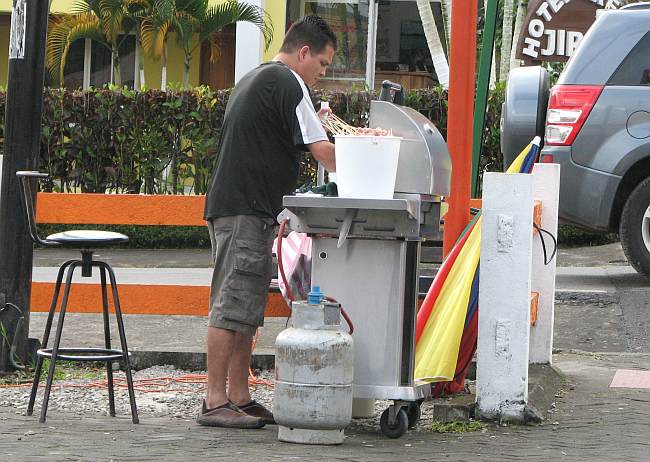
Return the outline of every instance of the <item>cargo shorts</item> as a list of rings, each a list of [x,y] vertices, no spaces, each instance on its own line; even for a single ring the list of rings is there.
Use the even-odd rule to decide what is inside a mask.
[[[210,306],[208,325],[251,335],[264,323],[264,313],[272,272],[272,247],[275,234],[274,220],[250,215],[237,215],[207,220],[210,234],[214,267],[211,285]]]

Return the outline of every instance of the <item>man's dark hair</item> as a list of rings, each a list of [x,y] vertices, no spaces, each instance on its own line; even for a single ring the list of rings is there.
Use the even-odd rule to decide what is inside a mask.
[[[337,39],[327,22],[317,15],[308,15],[293,24],[286,34],[280,51],[286,53],[290,53],[295,51],[305,45],[309,46],[312,52],[317,54],[323,51],[327,45],[331,45],[336,51],[337,47]]]

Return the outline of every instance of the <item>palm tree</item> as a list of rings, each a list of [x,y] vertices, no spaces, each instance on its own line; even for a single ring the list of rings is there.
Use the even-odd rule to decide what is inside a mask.
[[[521,61],[516,58],[517,46],[518,40],[521,32],[521,28],[524,22],[527,12],[527,3],[522,0],[517,0],[516,4],[515,22],[513,34],[513,38],[511,47],[510,58],[510,65],[508,71],[512,69],[520,66]],[[507,74],[503,79],[504,81],[507,77]]]
[[[167,39],[176,15],[176,7],[175,0],[146,0],[148,3],[147,11],[140,20],[139,27],[139,31],[142,41],[143,50],[151,56],[155,58],[160,59],[162,68],[161,85],[161,90],[165,91],[167,84],[166,72],[167,70]]]
[[[137,50],[144,50],[144,46],[143,42],[144,38],[143,24],[154,15],[162,7],[159,7],[156,0],[126,0],[127,15],[126,19],[134,30]],[[141,52],[137,52],[137,73],[139,78],[135,79],[140,89],[144,88],[146,83],[145,79],[144,62],[144,54]]]
[[[127,7],[134,0],[79,0],[73,8],[73,14],[64,14],[55,16],[50,19],[46,54],[47,66],[52,76],[60,85],[64,85],[64,71],[67,57],[70,47],[76,40],[89,38],[105,46],[110,50],[113,69],[111,82],[121,86],[120,64],[118,51],[121,43],[136,24],[129,18]]]
[[[170,32],[175,32],[177,44],[184,50],[184,61],[183,86],[187,87],[189,83],[189,73],[192,59],[196,50],[205,40],[209,40],[211,47],[210,61],[214,62],[218,57],[219,51],[215,34],[226,26],[241,21],[250,22],[256,25],[262,31],[267,49],[272,37],[273,28],[267,14],[260,8],[233,0],[229,0],[219,5],[210,7],[207,0],[145,0],[151,2],[151,7],[148,14],[143,17],[140,23],[140,31],[144,50],[151,56],[161,61],[162,68],[161,89],[165,91],[167,83],[166,75],[167,65],[167,44]]]
[[[269,47],[273,34],[273,28],[270,19],[265,11],[257,6],[241,3],[235,0],[229,0],[221,4],[210,7],[207,0],[176,0],[176,12],[173,23],[178,45],[184,50],[184,60],[183,87],[187,87],[189,83],[189,74],[191,61],[196,50],[207,39],[211,47],[210,61],[214,62],[218,57],[219,49],[215,34],[228,25],[238,22],[250,22],[259,28],[264,37],[265,49]]]
[[[422,22],[425,35],[431,55],[434,67],[439,83],[446,89],[449,83],[449,68],[448,64],[437,29],[429,0],[417,0],[417,5]]]

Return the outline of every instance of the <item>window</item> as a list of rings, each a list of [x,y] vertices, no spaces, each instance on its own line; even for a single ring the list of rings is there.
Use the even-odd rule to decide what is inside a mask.
[[[108,47],[101,43],[89,39],[73,41],[68,54],[64,74],[65,79],[64,83],[66,88],[71,89],[94,87],[100,87],[112,81],[112,76],[111,53]],[[121,81],[124,86],[134,88],[136,73],[136,50],[135,35],[119,36],[121,42],[119,48]]]
[[[92,42],[90,62],[90,86],[95,87],[100,87],[105,84],[111,82],[112,67],[111,66],[111,53],[108,47],[103,44],[96,42]]]
[[[84,40],[77,40],[71,44],[67,57],[66,64],[64,70],[65,84],[66,88],[76,89],[83,87],[84,69],[84,51],[85,45]]]
[[[366,80],[366,66],[368,31],[368,17],[369,9],[367,1],[351,0],[329,0],[323,1],[301,0],[288,0],[287,7],[287,28],[294,22],[306,15],[315,14],[326,20],[337,37],[338,47],[332,65],[328,67],[327,74],[319,82],[318,87],[336,89],[351,88],[354,84],[363,86]]]
[[[388,79],[401,84],[407,88],[418,88],[432,86],[437,80],[418,10],[416,0],[383,0],[377,3],[366,0],[287,0],[287,28],[296,20],[308,14],[316,14],[324,18],[330,25],[337,36],[339,46],[332,65],[328,68],[327,75],[317,83],[318,88],[345,89],[373,82],[375,87],[382,81]],[[438,1],[431,4],[439,35],[444,48],[446,42],[441,5]],[[368,46],[369,37],[376,37],[373,42]],[[366,66],[371,66],[370,72]]]
[[[650,85],[650,32],[644,36],[623,61],[610,80],[609,85]]]
[[[385,79],[397,82],[410,89],[430,86],[437,82],[432,60],[416,1],[392,0],[394,1],[383,1],[378,4],[375,60],[375,86]],[[431,6],[440,39],[444,49],[446,43],[442,12],[439,2],[433,2]]]

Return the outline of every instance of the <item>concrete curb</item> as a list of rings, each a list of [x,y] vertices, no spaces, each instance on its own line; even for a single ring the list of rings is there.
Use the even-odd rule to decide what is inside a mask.
[[[177,369],[192,371],[202,371],[206,369],[206,353],[202,352],[176,352],[154,351],[131,351],[131,364],[133,369],[138,370],[144,369],[155,366],[168,365],[174,366]],[[274,368],[275,360],[273,352],[261,350],[255,352],[252,358],[251,365],[252,369],[263,370],[270,370]]]

